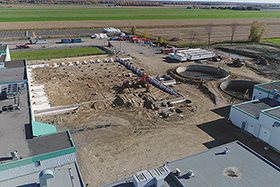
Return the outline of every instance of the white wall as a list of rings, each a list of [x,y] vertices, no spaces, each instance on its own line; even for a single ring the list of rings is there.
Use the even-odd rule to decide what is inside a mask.
[[[252,96],[252,100],[260,99],[263,98],[267,98],[269,96],[268,93],[266,93],[260,90],[254,88],[253,95]]]
[[[276,121],[280,123],[280,120],[277,120],[261,112],[259,120],[261,125],[270,130],[271,130],[271,133],[269,141],[267,143],[278,150],[280,150],[280,127],[272,127],[272,126],[274,123]]]
[[[272,91],[269,93],[267,93],[265,92],[254,88],[253,94],[252,96],[252,100],[261,99],[261,98],[265,98],[269,97],[269,98],[273,99],[273,95]],[[276,100],[277,101],[279,101],[280,103],[280,99],[279,94]]]
[[[245,128],[244,130],[248,131],[248,124],[252,125],[254,129],[253,135],[256,137],[258,137],[259,127],[260,129],[259,120],[252,117],[240,111],[232,106],[231,105],[230,113],[229,117],[232,123],[237,126],[237,127],[242,128],[242,122],[245,121],[247,123]]]

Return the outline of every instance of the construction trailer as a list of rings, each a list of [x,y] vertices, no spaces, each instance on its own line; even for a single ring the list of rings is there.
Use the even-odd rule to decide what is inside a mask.
[[[267,143],[271,146],[280,151],[280,101],[279,94],[277,90],[280,89],[280,81],[271,82],[262,84],[258,84],[254,86],[253,96],[251,101],[246,102],[233,105],[231,107],[229,119],[233,124],[256,137]]]
[[[210,51],[204,50],[199,48],[195,49],[184,48],[182,49],[173,49],[173,53],[171,53],[169,54],[169,58],[177,60],[183,62],[183,61],[194,60],[199,60],[211,58],[215,56],[215,53]]]

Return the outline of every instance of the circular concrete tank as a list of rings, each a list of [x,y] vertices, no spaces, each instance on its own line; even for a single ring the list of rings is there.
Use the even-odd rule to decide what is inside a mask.
[[[227,71],[223,69],[211,66],[201,65],[190,65],[188,66],[182,66],[177,68],[176,70],[177,74],[183,77],[191,79],[216,80],[222,80],[227,79],[230,73]]]
[[[247,81],[243,80],[226,80],[219,85],[220,89],[229,95],[234,97],[237,98],[244,100],[251,100],[252,94],[253,93],[254,85],[259,84],[258,82]]]

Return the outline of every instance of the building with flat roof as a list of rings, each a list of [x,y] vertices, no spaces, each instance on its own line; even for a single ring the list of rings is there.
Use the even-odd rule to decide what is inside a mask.
[[[0,156],[0,187],[15,186],[26,186],[30,187],[41,186],[52,186],[67,187],[72,186],[83,187],[84,185],[78,166],[76,159],[76,149],[69,130],[57,132],[56,127],[52,125],[36,122],[32,112],[32,105],[30,102],[30,92],[27,75],[26,60],[22,61],[16,61],[4,62],[4,67],[0,68]]]
[[[258,138],[267,143],[278,150],[280,150],[280,100],[278,92],[280,89],[280,81],[268,82],[270,83],[259,84],[255,85],[252,98],[252,101],[250,101],[233,105],[231,107],[229,119],[233,124],[242,129],[250,133],[254,136]]]
[[[249,186],[278,186],[280,181],[280,168],[275,165],[258,154],[243,144],[238,141],[234,141],[202,152],[169,162],[165,163],[164,166],[151,170],[146,170],[136,173],[136,175],[101,186],[104,187],[152,187],[185,187],[189,186],[192,187],[213,186],[217,187],[234,186],[242,187]]]
[[[11,61],[11,59],[8,45],[0,45],[0,63],[6,61]]]
[[[276,100],[280,101],[280,98],[278,98],[279,94],[278,91],[280,91],[280,80],[276,81],[274,81],[261,84],[258,84],[254,86],[254,92],[253,90],[252,100],[256,99],[269,97],[270,98],[274,98]]]

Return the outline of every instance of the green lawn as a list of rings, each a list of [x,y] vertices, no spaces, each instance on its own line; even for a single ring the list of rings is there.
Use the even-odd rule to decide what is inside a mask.
[[[223,10],[192,9],[151,9],[153,8],[145,9],[135,9],[129,8],[125,9],[109,8],[81,8],[78,6],[75,8],[10,8],[8,9],[0,8],[0,22],[12,22],[35,21],[71,21],[94,20],[137,20],[160,19],[202,19],[225,18],[267,18],[280,17],[280,11],[245,11]]]
[[[104,52],[96,48],[72,48],[70,49],[63,49],[53,50],[33,51],[21,52],[11,53],[11,56],[12,60],[22,59],[31,60],[36,60],[54,58],[77,57],[75,56],[85,56],[92,55],[105,54]]]
[[[267,39],[264,41],[267,41],[280,44],[280,38],[276,38],[278,39]]]

